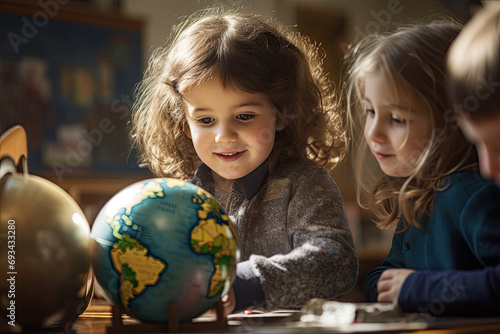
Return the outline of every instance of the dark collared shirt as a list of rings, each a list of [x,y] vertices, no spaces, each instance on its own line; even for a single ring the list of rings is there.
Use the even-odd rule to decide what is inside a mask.
[[[239,187],[244,194],[246,199],[250,200],[254,196],[257,194],[261,187],[264,183],[268,175],[269,170],[268,165],[269,167],[268,160],[267,160],[249,174],[241,178],[234,180],[233,187]],[[213,195],[215,191],[212,174],[210,168],[206,164],[202,163],[196,171],[194,176],[192,180],[199,179],[203,184],[209,188],[204,189]]]

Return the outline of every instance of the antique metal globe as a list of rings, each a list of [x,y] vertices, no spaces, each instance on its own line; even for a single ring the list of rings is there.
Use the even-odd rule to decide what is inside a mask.
[[[93,276],[91,268],[90,244],[89,237],[90,229],[87,221],[79,206],[64,190],[47,180],[27,173],[19,173],[13,159],[8,156],[0,156],[0,315],[0,332],[16,332],[55,327],[70,327],[75,319],[88,307],[93,291]]]

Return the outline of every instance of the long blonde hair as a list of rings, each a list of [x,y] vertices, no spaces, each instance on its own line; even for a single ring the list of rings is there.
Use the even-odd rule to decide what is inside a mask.
[[[453,111],[447,99],[447,85],[445,61],[447,49],[460,30],[460,25],[450,22],[435,22],[401,28],[392,33],[376,34],[367,37],[354,47],[347,56],[346,89],[348,116],[351,131],[357,140],[353,142],[356,155],[354,159],[358,201],[362,207],[370,210],[379,228],[394,230],[401,214],[404,218],[404,231],[411,226],[422,227],[423,218],[432,213],[436,192],[447,186],[443,181],[445,177],[456,171],[473,166],[477,161],[474,147],[467,142],[455,123],[449,121],[449,113]],[[384,174],[367,148],[367,143],[361,131],[365,121],[364,112],[364,83],[367,77],[376,71],[381,71],[399,87],[406,87],[416,94],[427,106],[425,111],[431,114],[433,132],[429,141],[423,144],[422,151],[417,160],[415,170],[407,177],[392,177]]]
[[[181,178],[190,178],[200,162],[190,139],[185,134],[186,121],[183,94],[188,88],[199,84],[216,75],[220,77],[224,86],[233,86],[249,92],[263,93],[271,102],[277,115],[277,121],[286,127],[277,133],[273,149],[269,159],[271,173],[278,160],[307,158],[320,162],[326,167],[332,167],[344,157],[346,151],[345,114],[339,106],[331,84],[324,72],[322,64],[323,56],[319,48],[302,35],[290,31],[277,22],[265,21],[261,17],[238,10],[226,11],[220,8],[209,8],[188,18],[174,31],[169,43],[154,52],[144,78],[137,92],[138,97],[133,107],[131,136],[140,154],[140,161],[158,175]]]

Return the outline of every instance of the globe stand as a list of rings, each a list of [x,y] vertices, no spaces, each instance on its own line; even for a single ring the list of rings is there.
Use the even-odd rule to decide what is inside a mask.
[[[216,321],[211,321],[189,322],[187,323],[179,322],[177,304],[172,302],[168,306],[168,319],[167,323],[160,323],[162,324],[153,323],[131,324],[127,325],[123,324],[122,317],[123,313],[121,311],[119,306],[115,304],[112,308],[112,326],[107,328],[107,334],[136,333],[187,333],[204,331],[208,329],[219,330],[227,329],[227,323],[223,315],[223,306],[220,300],[216,305]]]

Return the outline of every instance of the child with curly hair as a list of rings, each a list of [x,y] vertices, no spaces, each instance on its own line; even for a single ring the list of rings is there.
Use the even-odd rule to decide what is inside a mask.
[[[282,308],[298,308],[312,298],[332,299],[351,289],[356,281],[358,262],[341,195],[328,171],[345,156],[346,142],[343,115],[323,70],[319,50],[304,36],[287,30],[282,25],[242,11],[226,11],[209,9],[190,17],[183,23],[165,48],[158,49],[151,59],[134,108],[133,121],[133,138],[144,162],[158,176],[186,179],[212,193],[225,208],[237,230],[240,241],[241,262],[237,264],[237,276],[225,305],[225,314],[251,307],[262,307],[268,310]]]
[[[500,230],[498,226],[500,219],[500,191],[494,182],[482,179],[478,171],[476,151],[465,139],[454,122],[449,121],[450,105],[447,98],[446,54],[450,45],[460,31],[460,26],[450,22],[435,22],[402,28],[392,33],[369,36],[351,50],[348,74],[349,118],[353,125],[362,125],[357,162],[358,201],[371,211],[379,227],[395,230],[391,250],[381,266],[369,272],[364,283],[365,293],[369,301],[391,302],[406,312],[427,312],[437,315],[498,315],[499,305],[493,303],[486,307],[478,307],[484,295],[476,295],[472,287],[463,285],[463,275],[500,264]],[[456,269],[460,274],[447,274]]]

